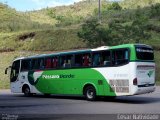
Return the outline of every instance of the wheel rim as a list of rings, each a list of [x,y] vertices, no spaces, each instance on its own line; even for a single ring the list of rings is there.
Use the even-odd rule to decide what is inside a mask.
[[[87,90],[87,97],[90,99],[92,99],[94,95],[94,91],[92,89],[88,89],[90,90]]]
[[[29,88],[26,88],[24,92],[25,94],[29,94],[30,92]]]

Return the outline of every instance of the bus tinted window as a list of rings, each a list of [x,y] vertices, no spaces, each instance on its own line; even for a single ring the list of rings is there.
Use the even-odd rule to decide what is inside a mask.
[[[152,48],[146,47],[136,47],[136,53],[137,59],[144,60],[154,60],[154,53]]]
[[[52,67],[54,68],[58,67],[58,58],[57,57],[53,57],[52,60]]]
[[[73,55],[67,55],[65,56],[60,56],[60,67],[65,68],[70,68],[73,64]]]
[[[26,71],[30,69],[30,60],[22,60],[21,69],[21,71]]]
[[[85,67],[90,66],[91,66],[91,55],[88,53],[84,54],[82,56],[82,66],[85,66],[83,67],[87,66]]]
[[[90,53],[87,53],[83,54],[77,54],[75,55],[75,59],[74,66],[77,67],[84,67],[91,66],[91,54]]]
[[[129,50],[127,49],[116,49],[118,50],[113,50],[112,55],[112,64],[116,66],[117,65],[122,65],[128,63],[129,59]]]
[[[32,69],[44,69],[44,59],[43,58],[40,58],[36,59],[32,59]]]
[[[32,62],[32,69],[38,69],[39,68],[38,65],[38,59],[33,59]]]
[[[75,54],[75,65],[73,66],[78,67],[82,66],[82,55],[81,54],[77,54],[76,56]]]
[[[38,69],[44,69],[44,60],[45,59],[42,58],[38,59]]]
[[[57,68],[58,66],[58,57],[54,56],[56,57],[47,57],[45,60],[45,67],[46,69]]]
[[[110,51],[102,51],[104,52],[99,52],[93,53],[93,66],[110,66],[111,62],[110,61]]]
[[[52,58],[46,58],[45,61],[45,68],[46,68],[49,69],[47,68],[52,68],[52,62],[51,64]]]

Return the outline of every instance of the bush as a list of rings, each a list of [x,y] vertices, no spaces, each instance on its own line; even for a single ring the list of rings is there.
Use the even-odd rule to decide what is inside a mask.
[[[151,15],[150,17],[152,18],[155,17],[159,17],[160,15],[160,3],[156,3],[156,4],[151,6],[151,13],[150,11]]]
[[[147,24],[146,29],[148,30],[157,31],[155,32],[160,33],[160,26],[159,26],[152,24]]]
[[[108,8],[108,10],[122,10],[122,8],[119,4],[118,2],[113,2]]]

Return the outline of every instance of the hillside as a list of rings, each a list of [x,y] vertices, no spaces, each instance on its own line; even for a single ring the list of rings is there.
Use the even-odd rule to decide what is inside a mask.
[[[18,12],[14,9],[13,9],[6,5],[0,4],[0,22],[1,20],[0,29],[0,51],[28,50],[54,50],[69,49],[81,47],[85,47],[85,43],[84,43],[77,37],[77,33],[82,25],[85,21],[87,19],[94,16],[97,17],[97,0],[93,1],[87,0],[89,1],[82,1],[73,5],[67,6],[63,6],[52,8],[48,8],[36,11],[24,12]],[[148,27],[149,31],[147,30],[152,36],[147,40],[141,40],[141,42],[152,45],[159,49],[159,37],[160,37],[159,33],[160,19],[158,15],[154,16],[155,17],[150,17],[151,8],[150,6],[160,2],[160,0],[125,0],[119,3],[124,9],[120,11],[113,11],[108,10],[108,6],[113,3],[104,1],[102,3],[102,22],[105,26],[112,21],[119,21],[122,25],[131,24],[132,20],[134,19],[134,15],[137,7],[140,6],[141,8],[140,10],[143,15],[143,13],[149,18]],[[60,41],[65,41],[68,42],[64,44]],[[56,43],[50,47],[50,43]],[[45,46],[41,44],[45,42]]]
[[[0,27],[0,33],[6,33],[22,31],[27,30],[47,28],[47,29],[53,27],[49,25],[47,21],[40,24],[41,20],[40,22],[34,21],[33,21],[27,13],[17,12],[15,9],[11,8],[7,5],[1,4],[0,2],[0,24],[1,22]]]
[[[144,7],[149,6],[156,3],[160,3],[160,0],[125,0],[119,4],[121,4],[121,6],[125,9],[129,9],[127,8],[132,9],[137,9],[138,5],[140,7]]]

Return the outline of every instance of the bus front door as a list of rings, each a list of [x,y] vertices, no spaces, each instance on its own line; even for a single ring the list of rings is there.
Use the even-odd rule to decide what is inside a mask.
[[[20,65],[20,60],[16,60],[18,61],[14,61],[11,68],[10,78],[11,92],[20,92],[22,91],[18,88],[20,87],[19,84],[19,79]]]

